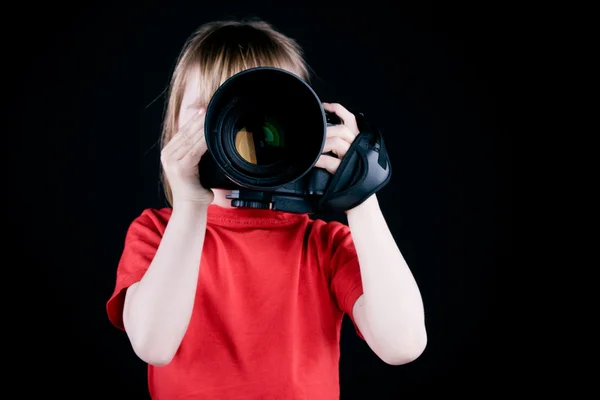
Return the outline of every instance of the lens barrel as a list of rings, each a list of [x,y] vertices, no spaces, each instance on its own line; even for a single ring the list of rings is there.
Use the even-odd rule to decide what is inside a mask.
[[[221,172],[234,183],[242,187],[259,190],[273,190],[300,178],[312,169],[322,152],[326,135],[327,122],[321,102],[313,90],[304,80],[285,70],[269,67],[261,67],[246,70],[234,75],[221,85],[212,98],[207,108],[205,123],[205,135],[209,152]]]

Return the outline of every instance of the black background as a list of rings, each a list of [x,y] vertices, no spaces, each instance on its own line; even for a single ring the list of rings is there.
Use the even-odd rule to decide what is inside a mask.
[[[420,398],[433,394],[484,394],[510,390],[515,374],[506,368],[508,341],[500,308],[511,299],[499,276],[511,266],[510,129],[505,119],[511,88],[513,68],[511,18],[518,10],[500,5],[452,2],[378,5],[374,2],[316,7],[248,2],[124,2],[104,1],[53,5],[19,4],[5,16],[3,27],[5,99],[9,100],[4,127],[4,224],[5,272],[16,271],[16,277],[9,280],[5,330],[12,337],[5,344],[15,389],[26,395],[36,392],[81,398],[93,395],[133,399],[147,399],[146,367],[132,352],[125,334],[110,325],[104,307],[114,287],[115,273],[126,229],[143,208],[165,206],[158,179],[158,142],[166,87],[179,50],[190,33],[202,23],[221,18],[261,17],[300,43],[315,74],[314,87],[322,100],[362,109],[382,129],[394,170],[391,182],[377,195],[386,219],[419,284],[425,304],[429,342],[425,353],[413,363],[394,367],[382,363],[354,333],[347,318],[344,322],[340,371],[342,399],[369,398],[385,399]]]

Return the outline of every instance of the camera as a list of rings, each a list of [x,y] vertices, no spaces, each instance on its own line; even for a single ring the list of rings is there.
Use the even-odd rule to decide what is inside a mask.
[[[208,104],[205,119],[205,137],[208,149],[198,165],[201,184],[206,188],[219,188],[233,191],[227,197],[232,200],[232,206],[279,210],[294,213],[311,213],[347,209],[359,204],[390,181],[391,169],[381,134],[368,123],[362,114],[355,112],[360,131],[335,175],[314,166],[324,150],[327,127],[342,122],[337,115],[325,111],[318,96],[309,84],[291,72],[273,67],[258,67],[245,70],[227,79],[217,90]]]

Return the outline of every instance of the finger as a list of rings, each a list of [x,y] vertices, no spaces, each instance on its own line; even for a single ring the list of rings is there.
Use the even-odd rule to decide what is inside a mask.
[[[194,144],[198,139],[194,139],[190,138],[178,133],[172,139],[163,149],[161,153],[161,157],[165,159],[171,160],[173,159],[177,160],[181,158]]]
[[[180,160],[184,158],[191,150],[198,146],[198,144],[202,142],[206,143],[204,135],[202,131],[200,136],[194,139],[188,138],[184,139],[179,147],[174,150],[171,155],[171,158],[175,160]]]
[[[331,156],[325,155],[321,155],[315,165],[315,167],[321,168],[326,170],[333,175],[334,174],[335,174],[341,162],[341,160],[337,158]]]
[[[334,125],[328,127],[326,137],[339,137],[348,142],[348,143],[352,143],[356,136],[346,125]]]
[[[202,156],[207,150],[207,146],[206,141],[203,135],[188,151],[181,159],[182,164],[189,166],[194,166],[199,163]]]
[[[345,140],[339,137],[330,137],[326,139],[323,151],[325,153],[332,151],[339,159],[343,158],[350,148],[351,144]]]
[[[196,143],[200,136],[204,136],[204,113],[202,110],[189,120],[171,139],[163,149],[162,153],[164,157],[169,158],[174,157],[178,159],[183,155],[181,148],[189,149]]]
[[[360,132],[357,125],[356,118],[353,114],[340,104],[338,103],[323,103],[324,109],[330,112],[332,112],[339,116],[342,120],[344,125],[346,125],[356,136]]]
[[[181,126],[175,136],[192,139],[192,144],[196,142],[198,133],[204,128],[205,116],[205,112],[202,107],[197,114],[196,112],[183,126]]]
[[[178,149],[185,140],[185,137],[177,133],[176,134],[171,137],[171,138],[163,148],[161,152],[162,156],[170,156],[174,151]]]
[[[199,128],[204,126],[205,114],[205,108],[200,108],[197,113],[194,113],[190,119],[183,125],[179,128],[177,133],[186,136],[188,136],[194,132],[196,132]]]

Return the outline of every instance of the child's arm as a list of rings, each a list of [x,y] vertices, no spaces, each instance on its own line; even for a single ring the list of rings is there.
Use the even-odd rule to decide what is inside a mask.
[[[147,363],[158,366],[168,364],[175,354],[185,333],[190,320],[194,302],[207,221],[208,205],[182,204],[174,208],[154,258],[142,279],[127,290],[124,304],[123,319],[125,329],[136,354]]]
[[[376,354],[388,364],[399,365],[413,361],[424,351],[427,340],[422,299],[416,281],[396,244],[379,207],[376,197],[373,195],[360,205],[346,212],[349,226],[358,257],[363,288],[363,295],[358,298],[353,307],[353,317],[365,340]]]

